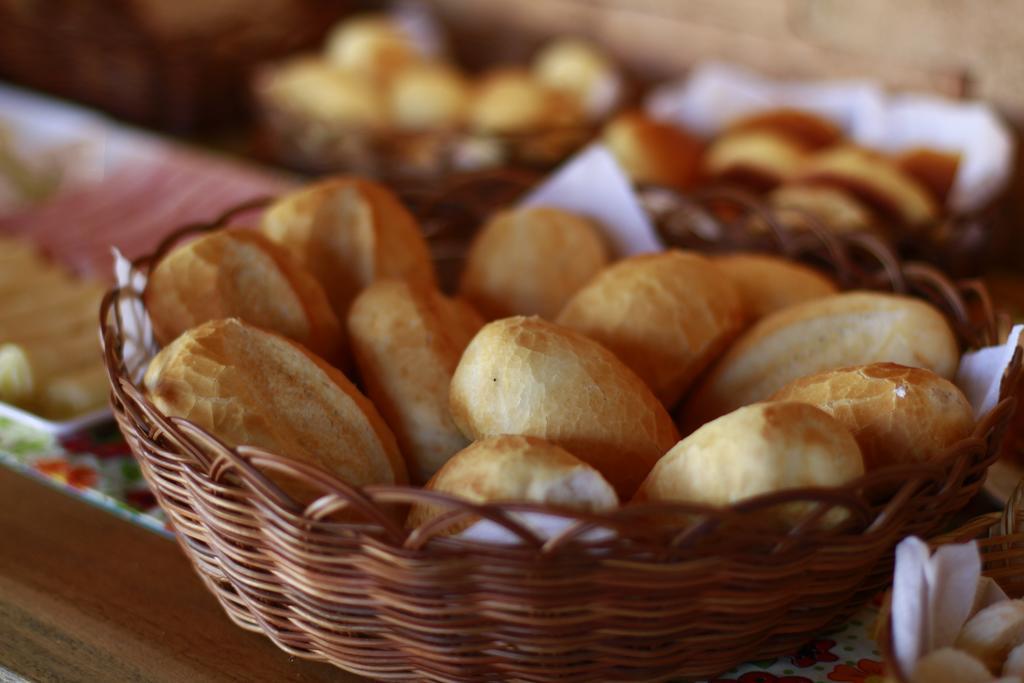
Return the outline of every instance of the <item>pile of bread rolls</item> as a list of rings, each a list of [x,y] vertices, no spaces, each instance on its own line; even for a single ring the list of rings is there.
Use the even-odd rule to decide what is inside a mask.
[[[837,232],[860,230],[881,231],[888,225],[912,232],[940,218],[960,162],[955,155],[928,149],[913,149],[894,157],[861,147],[845,139],[841,130],[828,120],[806,112],[790,109],[767,110],[735,121],[706,144],[684,130],[637,112],[623,113],[607,125],[602,138],[634,181],[688,189],[705,182],[736,185],[765,196],[773,206],[813,213],[826,227]]]
[[[257,229],[230,227],[178,246],[152,268],[144,298],[161,349],[144,376],[148,396],[164,414],[190,419],[229,445],[251,445],[324,468],[351,485],[411,483],[479,502],[526,501],[591,512],[637,501],[670,501],[717,507],[787,488],[840,486],[880,467],[935,459],[973,430],[973,409],[951,380],[960,361],[957,340],[942,312],[922,300],[872,291],[840,292],[827,274],[769,255],[735,254],[711,257],[678,249],[615,260],[601,225],[583,216],[548,207],[512,207],[495,213],[479,228],[469,248],[455,297],[439,291],[430,254],[416,220],[387,188],[360,178],[335,176],[283,196],[266,210]],[[799,520],[804,508],[792,503],[768,514],[783,529]],[[426,524],[443,512],[438,506],[413,506],[408,524]],[[282,479],[281,486],[301,499],[308,492]]]
[[[404,24],[385,14],[358,15],[339,23],[330,33],[322,54],[297,58],[277,66],[269,73],[263,94],[273,102],[317,122],[360,131],[386,130],[433,131],[464,129],[487,134],[513,134],[575,126],[608,114],[621,94],[621,77],[614,62],[594,45],[577,39],[559,39],[542,48],[529,66],[506,66],[472,77],[450,61],[429,53]]]
[[[96,333],[96,313],[105,288],[101,282],[83,280],[41,255],[32,243],[16,238],[0,238],[0,400],[48,419],[61,420],[72,418],[103,408],[107,403],[109,386]]]
[[[917,662],[911,677],[912,683],[1020,683],[1024,678],[1024,600],[1004,600],[992,604],[976,612],[963,626],[952,647],[941,648],[928,653]]]

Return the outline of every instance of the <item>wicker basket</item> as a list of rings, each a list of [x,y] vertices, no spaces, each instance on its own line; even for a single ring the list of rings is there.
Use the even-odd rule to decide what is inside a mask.
[[[102,334],[114,410],[122,430],[197,572],[239,626],[266,634],[285,651],[377,679],[465,681],[498,680],[544,681],[649,680],[710,677],[741,662],[790,652],[812,636],[845,619],[889,583],[894,545],[906,535],[933,536],[980,488],[1013,406],[1020,353],[1004,378],[1002,402],[977,425],[975,432],[935,462],[878,471],[841,488],[796,490],[762,496],[722,510],[667,504],[629,506],[601,515],[569,513],[526,504],[475,505],[444,495],[408,487],[374,486],[356,490],[318,469],[249,447],[229,448],[187,421],[163,416],[143,395],[137,376],[154,347],[127,345],[128,311],[142,311],[137,290],[111,290],[101,306]],[[774,231],[776,251],[815,261],[831,270],[844,285],[890,289],[929,299],[948,312],[965,347],[992,342],[994,324],[984,291],[975,283],[954,284],[928,266],[900,262],[882,245],[865,237],[838,238],[814,231],[797,235]],[[450,197],[418,203],[439,244],[477,219],[476,210],[455,211]],[[442,535],[444,528],[470,514],[504,527],[514,542],[499,544]],[[389,514],[395,506],[428,500],[452,511],[419,529],[405,531]],[[763,510],[797,500],[810,502],[805,517],[787,534],[765,525]],[[684,218],[699,233],[714,217],[697,201],[664,213],[668,237],[679,235]],[[305,508],[294,502],[261,472],[269,470],[300,480],[324,495]],[[238,217],[233,211],[209,224],[186,227],[136,266],[143,274],[182,235],[221,227]],[[523,523],[522,512],[545,513],[566,519],[564,531],[543,537]],[[832,529],[818,523],[834,507],[847,510],[845,525]],[[672,528],[651,521],[669,514],[688,514],[689,526]],[[720,247],[740,242],[722,232]],[[463,184],[458,192],[473,195],[473,186]]]

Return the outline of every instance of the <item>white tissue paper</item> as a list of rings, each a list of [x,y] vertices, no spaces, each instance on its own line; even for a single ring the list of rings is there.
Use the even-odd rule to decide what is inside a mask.
[[[1005,344],[988,347],[967,353],[962,356],[955,381],[973,407],[976,420],[994,408],[998,404],[1001,381],[1004,371],[1011,361],[1015,351],[1021,341],[1021,334],[1024,329],[1024,325],[1014,325]]]
[[[647,99],[646,108],[655,117],[709,137],[739,118],[761,111],[784,107],[804,110],[834,121],[855,143],[889,153],[924,147],[960,154],[960,161],[948,201],[950,209],[966,212],[981,207],[1005,187],[1012,171],[1014,144],[1009,128],[990,106],[980,102],[958,101],[926,95],[889,95],[875,83],[859,80],[835,81],[790,81],[770,79],[739,67],[718,63],[707,63],[695,67],[687,79],[657,88]]]
[[[908,537],[897,545],[891,609],[893,655],[900,670],[910,676],[918,659],[935,649],[952,646],[965,622],[979,609],[1008,598],[995,583],[981,577],[981,561],[976,543],[947,545],[930,554],[927,544],[917,537]]]
[[[123,349],[123,358],[130,380],[136,384],[140,383],[149,362],[156,353],[157,347],[153,334],[151,322],[145,309],[142,298],[148,278],[146,274],[132,267],[131,262],[123,256],[116,247],[112,247],[116,283],[122,290],[118,305],[121,319],[124,344]]]
[[[520,206],[549,206],[586,216],[599,223],[615,256],[622,257],[664,250],[654,227],[630,181],[609,151],[602,144],[596,143],[585,148],[566,162],[545,181],[531,191],[520,202]]]

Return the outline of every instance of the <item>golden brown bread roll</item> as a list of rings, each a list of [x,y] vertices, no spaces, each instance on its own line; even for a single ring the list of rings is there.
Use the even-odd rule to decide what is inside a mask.
[[[832,232],[839,233],[874,230],[877,226],[877,220],[872,211],[849,192],[838,187],[798,184],[786,184],[774,190],[769,196],[770,203],[776,208],[788,210],[781,213],[788,227],[799,229],[808,227],[808,221],[797,215],[793,210],[809,214],[825,228]]]
[[[901,170],[896,163],[878,153],[850,145],[844,145],[825,150],[809,157],[792,179],[795,183],[838,187],[850,193],[884,219],[894,220],[903,225],[912,227],[934,220],[939,214],[939,208],[932,196],[924,186],[913,177]]]
[[[847,292],[794,305],[767,316],[746,331],[714,366],[687,400],[682,411],[684,431],[690,431],[702,424],[741,406],[766,399],[794,379],[830,369],[877,362],[892,362],[929,369],[946,378],[954,376],[959,360],[959,352],[955,336],[944,316],[932,305],[910,297],[870,292]]]
[[[807,156],[807,150],[799,143],[781,134],[771,131],[755,129],[726,133],[713,141],[703,159],[702,166],[704,174],[714,179],[746,186],[758,191],[771,189],[795,176],[802,167]]]
[[[771,255],[748,253],[734,253],[712,257],[714,265],[730,279],[735,286],[748,320],[754,321],[776,311],[794,304],[837,293],[838,289],[830,278],[808,266],[789,260]]]
[[[663,407],[640,378],[601,345],[573,331],[536,318],[513,317],[486,324],[467,347],[453,377],[450,396],[452,417],[462,432],[471,439],[507,434],[538,436],[560,446],[599,470],[621,496],[630,496],[659,457],[679,439],[677,430]]]
[[[599,229],[588,219],[559,209],[544,207],[527,207],[505,210],[491,217],[472,242],[460,283],[460,293],[467,299],[488,319],[519,315],[538,315],[552,320],[572,295],[609,262],[608,252]]]
[[[552,89],[564,92],[574,98],[582,110],[594,117],[602,115],[613,107],[621,94],[621,79],[613,62],[593,44],[580,39],[566,38],[550,42],[535,56],[532,66],[532,73],[540,83]]]
[[[156,338],[164,346],[186,330],[208,320],[238,316],[249,323],[281,334],[302,343],[312,351],[330,360],[338,359],[343,343],[339,320],[332,311],[322,287],[286,251],[257,232],[237,228],[212,232],[175,248],[156,264],[149,276],[144,298]]]
[[[917,148],[905,151],[896,158],[896,162],[901,170],[914,178],[930,192],[939,206],[944,206],[955,181],[960,161],[960,154],[925,148]]]
[[[714,507],[723,507],[757,495],[794,488],[840,486],[862,475],[864,468],[857,442],[838,421],[815,407],[800,403],[766,402],[743,407],[706,424],[674,446],[655,466],[639,489],[634,500],[700,503]],[[787,525],[796,522],[807,509],[807,503],[791,503],[769,511]],[[831,513],[825,517],[840,521],[844,516]]]
[[[421,55],[413,39],[393,20],[385,14],[366,14],[349,18],[338,23],[331,31],[326,40],[325,51],[326,57],[333,66],[372,78],[386,78],[403,67],[420,59]]]
[[[421,63],[404,68],[395,75],[389,85],[389,102],[391,121],[399,128],[413,130],[431,130],[456,128],[464,121],[470,96],[470,89],[464,77],[450,65],[439,63]]]
[[[991,673],[998,674],[1011,650],[1024,642],[1024,600],[1005,600],[993,604],[983,609],[968,620],[957,637],[954,645],[957,649],[962,650],[981,661]]]
[[[209,321],[187,331],[155,356],[145,374],[144,385],[155,406],[166,415],[188,419],[230,446],[249,445],[321,467],[351,485],[405,483],[408,477],[394,437],[372,403],[360,393],[344,375],[295,342],[232,318]],[[307,493],[302,486],[290,480],[282,483],[286,490],[302,498]],[[281,482],[280,476],[268,471],[268,476]]]
[[[796,401],[815,405],[836,418],[848,428],[860,445],[867,471],[892,464],[921,462],[940,457],[948,446],[970,436],[973,426],[973,410],[962,392],[951,382],[926,369],[909,367],[892,363],[877,363],[828,371],[794,380],[772,395],[772,400]]]
[[[916,663],[910,683],[995,683],[990,673],[982,663],[968,653],[949,647],[945,647],[929,652]]]
[[[614,490],[597,470],[563,449],[540,438],[526,436],[500,435],[479,440],[454,455],[426,485],[426,489],[456,495],[475,503],[502,502],[522,502],[539,503],[566,509],[593,512],[611,509],[617,506],[618,500]],[[418,504],[413,506],[407,519],[407,527],[415,528],[452,509],[447,507]],[[448,534],[456,533],[471,525],[475,520],[469,520],[446,530]]]
[[[326,179],[283,196],[268,208],[263,217],[261,229],[268,237],[287,248],[322,285],[338,318],[344,320],[351,302],[362,289],[377,279],[403,278],[422,286],[435,285],[434,270],[427,244],[415,219],[390,190],[379,184],[359,178],[340,176]]]
[[[762,111],[742,118],[729,125],[726,134],[742,131],[767,131],[781,135],[799,144],[807,151],[829,147],[838,143],[844,138],[841,129],[829,120],[806,111],[785,108]]]
[[[435,290],[424,288],[400,280],[382,280],[365,289],[354,302],[348,316],[348,329],[356,362],[368,394],[394,432],[414,483],[424,483],[455,453],[469,443],[452,421],[448,407],[451,378],[466,346],[484,322],[466,303],[447,298]]]
[[[633,182],[663,185],[683,190],[690,188],[697,182],[700,171],[703,147],[700,141],[676,126],[655,120],[640,111],[622,113],[606,125],[601,138]]]
[[[485,75],[478,84],[469,108],[469,119],[472,127],[484,133],[521,133],[577,124],[584,119],[582,109],[572,97],[545,87],[523,69],[506,68],[493,71]]]
[[[620,261],[602,271],[568,301],[555,321],[599,342],[612,351],[647,384],[666,407],[671,407],[681,398],[695,378],[728,344],[742,328],[745,314],[739,294],[731,280],[708,259],[695,253],[672,250],[662,253],[637,256]]]
[[[314,57],[300,57],[284,63],[268,74],[262,94],[276,106],[305,118],[331,125],[355,129],[370,129],[380,126],[386,118],[387,109],[384,96],[377,86],[366,77],[331,65],[322,59]]]

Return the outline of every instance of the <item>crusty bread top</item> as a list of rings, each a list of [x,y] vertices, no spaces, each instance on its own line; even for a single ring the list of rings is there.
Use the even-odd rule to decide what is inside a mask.
[[[651,183],[669,186],[684,190],[693,186],[700,176],[700,162],[703,146],[699,140],[676,126],[653,119],[640,111],[630,111],[619,115],[606,126],[602,134],[602,139],[632,180],[639,183]]]
[[[775,393],[771,400],[798,401],[817,406],[835,417],[849,429],[860,446],[868,470],[895,463],[926,461],[941,456],[950,445],[969,436],[973,427],[973,410],[966,398],[955,384],[929,370],[890,363],[875,363],[821,372],[794,380]]]
[[[322,467],[349,484],[360,486],[377,483],[406,483],[407,476],[395,439],[373,405],[337,370],[293,341],[232,318],[210,321],[188,331],[158,353],[147,370],[143,383],[153,404],[166,415],[187,418],[231,446],[251,445]]]
[[[756,129],[740,131],[724,135],[712,143],[703,159],[703,171],[710,176],[751,186],[757,189],[769,189],[792,177],[798,172],[808,154],[802,145],[783,135],[769,131]]]
[[[165,345],[191,327],[209,320],[231,317],[238,317],[252,324],[277,332],[302,343],[316,353],[329,359],[337,359],[342,343],[342,332],[339,320],[334,314],[320,285],[285,251],[255,231],[233,228],[207,234],[176,248],[159,261],[150,274],[144,297],[157,340]]]
[[[357,177],[337,176],[309,185],[279,198],[263,215],[261,227],[264,234],[287,249],[308,269],[324,288],[337,316],[343,320],[353,299],[361,289],[377,279],[402,278],[425,285],[435,285],[435,276],[429,250],[416,220],[391,191],[382,185]]]
[[[525,502],[549,504],[556,507],[592,512],[610,509],[618,504],[616,493],[596,470],[565,450],[543,439],[528,436],[501,435],[474,442],[451,458],[427,483],[426,489],[457,495],[475,503],[496,502]],[[407,520],[407,526],[414,528],[445,511],[441,506],[415,505]]]
[[[838,143],[844,137],[841,129],[829,120],[806,111],[787,108],[781,108],[763,111],[744,117],[730,124],[725,135],[733,132],[755,130],[768,131],[784,136],[799,144],[804,148],[810,150],[825,148]]]
[[[773,191],[768,198],[771,204],[781,210],[787,225],[797,230],[806,229],[808,222],[803,214],[809,214],[831,232],[841,233],[876,229],[878,220],[872,210],[848,191],[840,187],[800,184],[785,184]]]
[[[735,285],[749,320],[756,320],[775,311],[797,303],[834,294],[838,291],[836,284],[829,278],[817,270],[797,262],[772,255],[752,253],[731,253],[712,257],[712,261]]]

